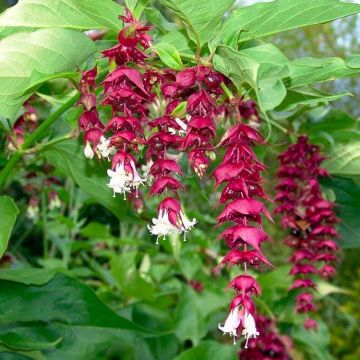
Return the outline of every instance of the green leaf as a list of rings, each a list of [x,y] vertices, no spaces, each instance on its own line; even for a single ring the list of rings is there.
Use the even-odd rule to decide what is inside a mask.
[[[271,35],[288,30],[311,25],[328,22],[333,20],[360,12],[360,5],[354,4],[348,4],[338,0],[319,0],[315,1],[301,0],[277,0],[272,2],[258,3],[253,5],[240,8],[232,12],[223,25],[218,35],[219,42],[236,45],[236,43]]]
[[[178,28],[177,24],[172,23],[168,21],[158,9],[151,7],[147,7],[144,11],[146,19],[148,19],[149,23],[156,25],[156,28],[165,34],[170,34],[174,31],[178,29]]]
[[[122,198],[114,198],[111,190],[107,185],[108,182],[107,169],[111,167],[110,163],[103,162],[99,162],[95,159],[92,160],[86,159],[83,153],[83,145],[74,140],[66,140],[49,148],[45,151],[45,155],[50,163],[54,165],[59,171],[68,176],[70,175],[79,186],[83,190],[98,202],[104,206],[121,219],[128,213],[128,209],[127,202],[122,200]]]
[[[205,336],[208,330],[205,322],[201,314],[197,304],[197,295],[193,289],[189,287],[186,287],[180,296],[179,302],[175,312],[175,333],[179,340],[184,341],[191,340],[194,345],[196,345],[200,342],[201,338]]]
[[[186,115],[186,113],[187,101],[183,101],[177,105],[173,111],[172,110],[171,116],[176,117],[180,117],[180,118]]]
[[[153,46],[161,60],[164,64],[170,68],[180,71],[183,70],[183,66],[180,55],[176,48],[169,44],[163,43],[158,43]]]
[[[29,286],[13,282],[0,280],[0,284],[2,291],[2,300],[0,304],[0,342],[10,348],[16,350],[46,349],[46,359],[59,360],[63,359],[74,360],[89,358],[95,358],[98,353],[106,349],[116,341],[121,342],[125,338],[130,338],[134,332],[143,335],[151,335],[152,333],[132,322],[118,315],[100,301],[91,289],[77,280],[58,273],[51,281],[41,286]]]
[[[292,73],[291,78],[287,84],[288,87],[293,88],[305,85],[308,85],[321,82],[332,81],[338,78],[352,77],[360,74],[360,68],[352,68],[347,65],[346,60],[336,57],[334,57],[319,59],[308,57],[293,60],[291,63],[291,67]]]
[[[332,147],[329,154],[326,155],[330,158],[324,163],[324,167],[326,167],[331,174],[351,176],[356,176],[360,175],[360,143],[359,139],[345,144],[337,144],[336,146]]]
[[[33,268],[24,268],[20,269],[0,269],[0,279],[10,281],[21,283],[27,285],[43,285],[47,283],[54,277],[56,272],[53,270]]]
[[[213,59],[214,67],[219,71],[229,77],[238,89],[247,84],[253,89],[256,95],[262,111],[272,110],[282,102],[286,95],[286,89],[282,79],[290,76],[290,68],[288,59],[277,47],[271,44],[267,44],[239,51],[235,51],[229,47],[223,46],[218,47],[215,55]]]
[[[154,286],[150,283],[144,280],[141,276],[139,272],[136,267],[135,259],[138,252],[132,251],[134,252],[125,252],[117,256],[114,256],[111,261],[111,270],[112,274],[117,281],[120,288],[126,297],[134,297],[138,299],[153,300],[155,292]]]
[[[183,22],[188,32],[190,38],[200,47],[206,43],[215,35],[219,28],[221,19],[234,1],[232,0],[199,0],[195,1],[191,0],[160,0],[164,5],[175,12],[175,13]]]
[[[136,19],[139,19],[149,0],[125,0],[125,5],[126,3],[127,9],[128,7]]]
[[[339,130],[343,130],[351,128],[355,126],[357,121],[352,117],[348,114],[338,109],[331,109],[331,111],[326,112],[324,116],[315,119],[311,119],[302,126],[301,127],[301,131],[303,131],[310,135],[310,137],[317,136],[321,132],[326,132],[333,136],[335,131]]]
[[[339,244],[344,248],[356,248],[360,247],[360,201],[359,203],[360,195],[360,186],[352,180],[334,176],[333,177],[322,180],[321,184],[328,189],[331,189],[335,192],[338,215],[341,221],[338,226],[340,235]]]
[[[11,119],[15,117],[22,104],[25,100],[26,96],[19,97],[22,92],[47,80],[55,74],[72,71],[78,67],[95,51],[95,47],[93,43],[86,35],[72,30],[60,29],[43,29],[30,33],[21,33],[15,34],[6,38],[0,42],[0,80],[2,85],[0,92],[0,115]]]
[[[318,320],[318,331],[307,331],[302,324],[300,324],[293,328],[291,335],[295,342],[300,344],[299,345],[303,348],[307,350],[311,355],[311,359],[316,360],[333,360],[333,358],[329,352],[328,348],[330,340],[328,328],[324,322]]]
[[[184,30],[175,30],[169,32],[165,35],[160,38],[161,43],[164,43],[169,44],[176,48],[179,53],[194,54],[195,54],[195,50],[194,46],[189,40]]]
[[[19,211],[17,207],[11,197],[5,196],[0,196],[0,212],[1,216],[0,229],[0,259],[5,252],[7,248],[11,233],[17,217]]]
[[[17,32],[26,31],[30,31],[41,28],[60,28],[82,30],[109,28],[117,31],[121,26],[121,22],[117,16],[123,13],[123,8],[111,0],[53,0],[50,2],[47,0],[20,0],[16,6],[10,8],[0,15],[0,38],[4,37]]]
[[[303,86],[301,87],[292,89],[287,91],[287,95],[283,101],[276,109],[276,111],[290,111],[295,109],[299,106],[315,106],[337,100],[347,96],[351,95],[351,93],[346,92],[338,94],[329,94],[307,86]]]
[[[238,349],[232,345],[228,345],[222,344],[218,342],[208,340],[202,342],[198,345],[190,349],[183,352],[174,359],[177,360],[196,360],[200,359],[213,360],[234,360],[238,359]]]
[[[46,360],[45,358],[40,351],[35,350],[33,351],[27,351],[15,350],[5,346],[5,345],[0,344],[0,352],[2,355],[2,360],[27,360],[31,359],[36,360]]]
[[[348,57],[347,58],[345,62],[347,67],[354,69],[359,69],[360,67],[360,55],[358,54],[354,54],[356,55],[351,55]]]

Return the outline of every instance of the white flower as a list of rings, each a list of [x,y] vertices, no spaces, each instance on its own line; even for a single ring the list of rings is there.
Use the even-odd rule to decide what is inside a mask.
[[[147,179],[142,179],[137,171],[136,167],[133,161],[129,162],[133,172],[133,174],[132,179],[130,183],[130,186],[136,189],[136,197],[138,197],[138,188],[140,185],[144,185],[144,183],[146,180]]]
[[[224,335],[228,333],[231,337],[233,337],[234,342],[234,346],[236,344],[237,330],[240,324],[239,307],[239,305],[232,310],[230,312],[223,326],[220,324],[218,324],[218,328],[224,333]]]
[[[50,201],[48,206],[50,210],[52,210],[56,208],[60,208],[61,206],[61,202],[58,196],[56,194]]]
[[[197,221],[194,217],[191,222],[183,212],[184,211],[180,210],[181,225],[181,229],[184,233],[184,241],[186,241],[186,232],[194,227],[197,222]]]
[[[184,122],[179,118],[175,118],[175,121],[180,127],[185,133],[187,129],[187,124]]]
[[[180,130],[174,129],[176,128],[170,127],[168,129],[169,133],[173,135],[178,135],[182,136],[186,135],[187,126],[188,125],[179,118],[175,118],[175,122],[179,125],[181,129]]]
[[[90,141],[89,143],[87,140],[86,145],[84,149],[84,154],[86,158],[91,159],[94,157],[94,152],[91,146]]]
[[[27,209],[27,214],[28,218],[34,221],[38,218],[39,214],[39,208],[38,206],[34,206],[30,205]]]
[[[259,334],[258,330],[257,332],[255,321],[252,315],[245,310],[245,314],[244,318],[243,325],[242,335],[244,335],[246,340],[245,347],[246,349],[247,347],[249,338],[256,338]]]
[[[168,215],[168,212],[165,210],[161,210],[159,213],[158,218],[153,218],[152,221],[153,225],[149,225],[147,226],[151,234],[157,236],[156,244],[158,244],[158,240],[160,236],[165,237],[165,236],[174,234],[180,232],[178,228],[170,222]]]
[[[100,142],[97,146],[98,153],[104,158],[108,158],[109,161],[109,155],[113,155],[116,153],[116,149],[114,146],[110,146],[110,139],[107,139],[103,136],[100,137]]]
[[[126,199],[126,193],[131,191],[131,189],[130,184],[133,179],[133,178],[132,174],[125,170],[123,161],[122,163],[117,164],[114,172],[110,169],[107,170],[107,173],[110,178],[110,180],[108,184],[107,183],[108,187],[109,187],[113,189],[113,196],[115,197],[117,193],[124,194],[124,199]]]

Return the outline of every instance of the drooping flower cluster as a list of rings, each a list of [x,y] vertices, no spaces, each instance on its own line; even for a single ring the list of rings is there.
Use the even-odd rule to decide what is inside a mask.
[[[261,200],[268,198],[263,190],[261,173],[264,169],[264,165],[257,160],[252,148],[254,144],[263,144],[263,138],[255,129],[241,122],[242,117],[238,116],[238,123],[227,131],[220,143],[220,147],[225,148],[225,154],[220,164],[215,170],[213,174],[217,186],[226,184],[221,193],[219,204],[226,206],[218,217],[218,225],[228,222],[236,223],[220,235],[230,249],[221,262],[219,266],[242,266],[244,273],[238,276],[229,283],[228,288],[233,288],[236,294],[230,305],[230,312],[224,324],[219,326],[220,330],[232,336],[235,342],[239,329],[245,337],[245,347],[247,347],[249,338],[256,338],[259,334],[254,320],[255,307],[251,296],[259,296],[261,292],[260,287],[255,278],[248,274],[249,265],[257,269],[264,266],[272,266],[263,254],[261,248],[261,243],[269,238],[262,228],[262,214],[272,221],[270,214]]]
[[[291,360],[292,358],[288,351],[292,349],[292,343],[291,338],[279,334],[275,321],[262,315],[257,315],[255,319],[258,329],[262,336],[251,341],[247,348],[242,348],[239,353],[239,359],[244,360]]]
[[[214,119],[216,106],[216,99],[222,92],[220,85],[223,80],[223,76],[210,68],[198,65],[175,74],[169,73],[162,80],[161,89],[167,104],[164,115],[150,122],[150,126],[157,129],[156,133],[152,135],[148,141],[147,158],[155,160],[149,172],[154,178],[154,182],[151,188],[150,194],[160,194],[165,190],[171,191],[177,196],[177,190],[184,188],[174,175],[182,175],[181,170],[177,162],[177,157],[167,153],[171,149],[188,153],[189,163],[199,177],[203,177],[209,164],[206,152],[213,148],[212,141],[216,132]],[[158,219],[153,219],[154,225],[149,226],[150,232],[159,237],[181,232],[185,233],[196,224],[196,219],[189,221],[181,209],[177,199],[173,197],[168,197],[160,204],[158,210]],[[173,114],[178,106],[186,101],[186,107],[179,117]],[[168,209],[164,208],[164,203],[171,204],[172,211],[177,211],[176,216],[171,217]]]
[[[95,83],[95,78],[97,74],[96,68],[83,73],[83,77],[81,81],[81,91],[82,95],[80,102],[84,108],[84,112],[79,120],[79,125],[84,131],[85,148],[84,152],[86,157],[92,159],[95,154],[99,158],[111,159],[112,166],[108,171],[109,181],[108,185],[113,191],[114,197],[118,192],[126,198],[126,194],[134,191],[138,198],[138,187],[146,180],[139,175],[137,168],[137,161],[135,157],[139,150],[139,146],[145,143],[142,123],[146,110],[144,104],[148,98],[148,94],[144,87],[143,80],[143,75],[138,69],[126,66],[127,62],[141,63],[146,56],[141,49],[149,47],[151,39],[146,33],[147,28],[133,18],[128,11],[121,19],[129,25],[120,31],[118,36],[119,44],[112,48],[103,52],[103,55],[116,63],[117,67],[107,76],[102,84],[104,90],[102,105],[109,105],[112,109],[112,117],[104,127],[100,120],[99,113],[96,108]]]
[[[259,285],[248,272],[248,267],[260,268],[272,265],[262,253],[261,243],[269,238],[262,229],[262,214],[273,220],[261,200],[267,198],[262,188],[261,173],[265,167],[257,160],[252,148],[256,144],[263,144],[263,139],[256,129],[259,125],[259,116],[254,102],[226,100],[224,90],[229,81],[210,66],[201,63],[179,72],[150,66],[145,59],[150,53],[148,49],[151,44],[151,38],[146,31],[150,29],[127,12],[121,19],[128,25],[118,33],[118,45],[102,53],[116,67],[105,79],[101,85],[104,89],[102,105],[109,105],[112,109],[112,117],[104,127],[99,125],[91,138],[85,133],[85,141],[90,142],[90,157],[111,158],[112,168],[108,170],[110,180],[108,185],[116,195],[137,192],[139,186],[147,182],[151,185],[149,194],[161,197],[156,216],[148,226],[149,232],[159,238],[183,234],[185,241],[187,232],[197,223],[196,219],[189,220],[183,209],[178,192],[184,188],[181,179],[184,174],[179,164],[183,154],[187,155],[188,161],[195,174],[200,178],[204,178],[215,151],[225,151],[225,155],[213,175],[217,186],[224,186],[218,205],[226,206],[218,218],[219,225],[229,222],[236,223],[220,235],[231,249],[220,265],[242,265],[245,273],[233,279],[229,285],[236,293],[230,307],[230,314],[220,329],[236,338],[240,330],[248,343],[249,338],[256,338],[258,334],[254,318],[255,308],[252,297],[260,295]],[[219,120],[225,116],[233,117],[235,112],[238,120],[237,124],[227,131],[219,144],[215,144]],[[139,175],[140,157],[145,154],[144,176]],[[85,94],[93,89],[84,72]],[[247,125],[240,122],[243,115],[248,121]]]
[[[332,265],[337,259],[338,246],[334,240],[338,235],[334,225],[339,221],[334,213],[334,204],[324,198],[318,181],[319,177],[328,176],[327,171],[319,166],[325,158],[320,153],[320,147],[309,143],[307,136],[300,136],[296,144],[290,145],[288,149],[279,156],[281,164],[278,173],[279,182],[276,188],[278,192],[275,199],[279,204],[275,212],[282,215],[282,226],[290,231],[290,235],[285,240],[285,244],[292,248],[294,252],[290,259],[292,266],[290,273],[295,278],[290,289],[299,292],[296,299],[296,312],[307,314],[316,310],[313,298],[312,290],[316,289],[316,284],[313,277],[318,276],[327,279],[335,275],[335,269]],[[315,319],[307,318],[304,325],[308,329],[316,329],[317,325]]]

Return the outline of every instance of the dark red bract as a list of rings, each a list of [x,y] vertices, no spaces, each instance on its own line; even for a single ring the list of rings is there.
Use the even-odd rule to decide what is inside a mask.
[[[318,180],[319,176],[325,176],[329,174],[319,166],[324,159],[320,152],[320,147],[310,144],[306,136],[300,136],[296,144],[290,145],[288,149],[279,156],[281,166],[278,172],[279,182],[276,187],[279,191],[275,199],[279,204],[275,212],[283,216],[281,223],[283,227],[289,229],[290,235],[284,240],[285,244],[293,248],[294,252],[290,259],[293,264],[290,272],[295,278],[290,290],[298,291],[316,289],[316,282],[310,277],[317,275],[326,279],[335,275],[335,268],[329,264],[337,261],[338,246],[331,238],[335,238],[339,235],[334,227],[338,220],[334,213],[334,204],[323,198]],[[300,293],[296,299],[296,311],[300,313],[308,313],[316,310],[310,293]],[[306,329],[318,329],[314,319],[306,319],[304,325]],[[323,264],[320,268],[317,264]]]

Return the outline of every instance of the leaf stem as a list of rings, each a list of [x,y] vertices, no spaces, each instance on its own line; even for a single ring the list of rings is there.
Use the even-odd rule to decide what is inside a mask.
[[[59,117],[76,103],[80,97],[80,93],[78,93],[72,97],[65,103],[60,107],[45,120],[27,139],[21,146],[13,155],[5,166],[0,173],[0,188],[4,187],[4,185],[8,177],[11,173],[13,169],[21,159],[25,152],[25,150],[29,149],[32,145],[44,136],[47,132],[49,128]]]
[[[221,88],[222,88],[225,94],[226,94],[230,101],[231,100],[234,98],[234,97],[232,93],[229,88],[228,88],[224,82],[221,83]]]

